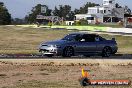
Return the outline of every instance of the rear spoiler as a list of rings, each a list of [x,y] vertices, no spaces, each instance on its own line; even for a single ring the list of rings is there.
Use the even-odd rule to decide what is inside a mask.
[[[115,38],[112,38],[113,41],[115,41]]]

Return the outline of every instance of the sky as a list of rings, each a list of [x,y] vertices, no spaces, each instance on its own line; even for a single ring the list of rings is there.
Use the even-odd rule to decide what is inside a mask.
[[[5,5],[11,14],[13,18],[23,18],[31,11],[32,7],[33,7],[38,4],[42,4],[47,5],[50,9],[54,9],[55,6],[62,5],[70,5],[72,8],[72,10],[76,8],[80,8],[82,6],[87,2],[93,2],[101,5],[103,0],[0,0],[2,3],[3,1]],[[132,11],[132,0],[116,0],[117,3],[119,3],[119,5],[123,6],[127,5]]]

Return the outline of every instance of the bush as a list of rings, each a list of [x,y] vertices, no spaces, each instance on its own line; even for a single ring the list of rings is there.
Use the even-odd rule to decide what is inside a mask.
[[[88,25],[88,21],[84,19],[80,19],[79,21],[75,21],[75,25],[79,26],[80,25]]]
[[[84,19],[80,19],[81,25],[88,25],[88,21]]]
[[[81,22],[79,21],[75,21],[75,25],[79,26],[80,24],[81,26]]]
[[[50,26],[51,28],[52,24],[51,22],[50,22],[48,22],[48,26]]]

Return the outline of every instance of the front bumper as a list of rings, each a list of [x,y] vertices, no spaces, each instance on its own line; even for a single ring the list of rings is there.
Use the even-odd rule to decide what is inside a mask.
[[[41,47],[40,49],[39,47],[39,52],[40,52],[45,55],[50,55],[48,54],[52,55],[56,55],[57,56],[62,54],[61,50],[62,51],[63,50],[53,47]]]
[[[44,54],[57,54],[57,51],[55,50],[49,50],[45,49],[41,49],[38,51]]]

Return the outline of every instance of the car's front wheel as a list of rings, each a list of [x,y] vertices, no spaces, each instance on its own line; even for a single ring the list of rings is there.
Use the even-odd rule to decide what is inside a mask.
[[[63,55],[61,56],[66,57],[70,57],[74,55],[74,49],[71,47],[66,47],[63,51]]]
[[[110,47],[105,47],[102,52],[102,57],[110,57],[112,52]]]
[[[83,55],[86,57],[90,57],[90,55]]]

